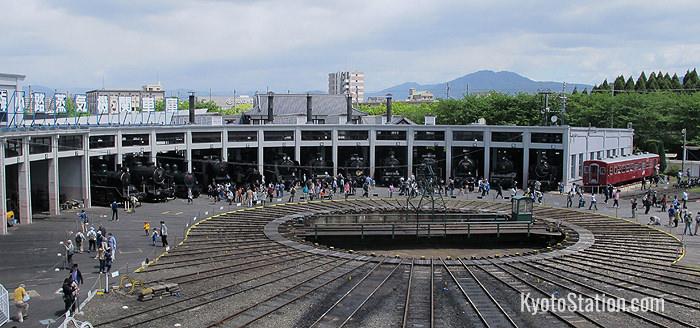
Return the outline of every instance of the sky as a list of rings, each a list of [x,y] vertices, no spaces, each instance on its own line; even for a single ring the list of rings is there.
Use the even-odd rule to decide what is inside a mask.
[[[700,0],[661,1],[639,0],[572,1],[500,0],[431,0],[356,0],[352,1],[274,0],[244,1],[204,0],[95,1],[5,0],[1,5],[0,29],[5,32],[0,47],[0,71],[27,75],[24,83],[59,88],[133,88],[159,80],[166,89],[216,90],[228,92],[272,89],[276,91],[327,90],[327,73],[344,70],[357,70],[365,72],[366,90],[375,91],[404,82],[433,83],[447,81],[481,69],[513,71],[533,79],[595,84],[606,78],[659,70],[682,73],[700,63],[700,21],[696,16],[700,9]]]

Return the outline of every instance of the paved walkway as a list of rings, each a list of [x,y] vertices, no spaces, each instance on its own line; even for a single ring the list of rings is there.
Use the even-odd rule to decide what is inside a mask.
[[[60,269],[64,260],[63,254],[65,249],[58,243],[71,236],[77,228],[77,211],[65,211],[61,216],[41,218],[37,216],[34,224],[17,226],[10,229],[9,235],[0,237],[0,284],[4,285],[10,292],[20,283],[24,283],[31,296],[29,318],[23,323],[11,322],[8,327],[45,327],[40,324],[40,320],[49,319],[57,319],[61,314],[63,308],[62,295],[58,292],[68,271]],[[90,223],[96,227],[102,225],[110,232],[114,233],[118,240],[118,251],[113,270],[122,273],[128,273],[139,267],[146,258],[153,259],[164,250],[161,246],[153,247],[143,231],[143,221],[148,219],[155,228],[162,219],[168,224],[170,244],[174,246],[181,240],[186,227],[192,223],[194,218],[199,219],[213,214],[236,209],[236,203],[232,206],[222,203],[214,204],[205,197],[200,197],[190,206],[183,200],[174,200],[164,204],[145,204],[137,209],[135,213],[127,213],[120,209],[120,222],[110,221],[110,210],[105,208],[94,208],[87,210],[90,218]],[[685,245],[685,254],[678,264],[700,268],[700,236],[682,236],[683,227],[673,228],[662,226],[660,228],[678,237]],[[83,253],[74,255],[74,262],[78,263],[86,281],[82,288],[81,297],[85,297],[87,291],[97,284],[97,261],[93,259],[94,254]],[[650,215],[639,214],[637,219],[632,219],[628,200],[621,201],[622,208],[617,210],[602,202],[603,198],[599,198],[599,212],[615,217],[630,219],[645,225]],[[547,193],[544,200],[545,205],[560,207],[565,206],[565,196],[557,193]],[[691,202],[688,207],[695,213],[700,210],[700,202]],[[373,192],[386,198],[388,191],[384,188],[378,188]],[[667,217],[666,213],[655,212],[665,224]],[[457,197],[474,199],[478,196],[473,193]]]
[[[68,238],[74,239],[74,233],[77,229],[77,211],[64,211],[59,217],[42,217],[36,214],[34,223],[30,225],[21,225],[10,228],[9,235],[0,236],[0,283],[11,293],[19,283],[24,283],[31,297],[29,317],[24,323],[10,322],[8,327],[45,327],[40,324],[40,320],[49,319],[57,319],[62,313],[63,305],[62,296],[59,291],[64,278],[68,275],[68,271],[63,269],[65,248],[58,243]],[[144,219],[150,221],[152,227],[157,227],[161,220],[165,221],[169,229],[169,242],[172,247],[181,241],[186,226],[192,223],[194,217],[198,219],[217,213],[234,209],[226,204],[214,204],[205,197],[194,200],[194,204],[189,205],[183,200],[174,200],[164,204],[144,204],[133,213],[127,213],[120,208],[120,221],[110,221],[111,213],[110,209],[98,207],[86,210],[89,216],[90,224],[96,227],[102,226],[117,237],[117,254],[112,269],[123,274],[137,269],[146,258],[153,259],[165,250],[160,245],[153,247],[143,228]],[[88,290],[96,286],[98,275],[98,261],[94,259],[95,253],[86,253],[74,254],[73,261],[78,263],[85,281],[81,291],[81,297],[86,297]],[[87,241],[83,247],[87,252]]]

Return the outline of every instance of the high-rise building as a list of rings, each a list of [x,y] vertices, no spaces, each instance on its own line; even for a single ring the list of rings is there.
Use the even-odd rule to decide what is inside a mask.
[[[364,86],[364,72],[350,72],[346,71],[342,72],[329,73],[329,78],[328,80],[329,84],[328,93],[332,95],[337,94],[350,94],[354,103],[364,102],[364,95],[365,91]]]

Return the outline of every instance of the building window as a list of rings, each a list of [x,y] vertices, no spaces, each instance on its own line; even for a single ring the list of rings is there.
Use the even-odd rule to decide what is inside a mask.
[[[601,160],[603,155],[603,151],[601,150],[602,151],[598,151],[597,154],[597,159],[600,160]]]
[[[571,155],[570,172],[570,178],[572,178],[572,179],[576,177],[576,155],[574,154],[575,155]]]
[[[430,140],[428,141],[437,140],[443,140],[445,139],[444,135],[444,131],[415,131],[414,134],[414,139],[417,140]]]
[[[48,153],[52,151],[51,142],[51,137],[35,137],[31,139],[29,146],[29,154],[35,154]]]
[[[560,133],[532,133],[531,136],[531,142],[534,143],[548,143],[561,144],[562,142],[562,134]]]
[[[620,155],[623,156],[625,155],[624,148],[620,148]]]
[[[522,142],[522,133],[520,132],[492,132],[492,141],[495,142]]]
[[[229,131],[228,134],[228,141],[231,142],[244,142],[257,141],[257,131]]]
[[[149,145],[149,134],[123,134],[122,137],[122,147],[139,146],[145,146]]]
[[[583,172],[584,153],[580,153],[579,156],[578,170],[579,174],[578,176],[580,176],[580,173]]]
[[[192,143],[216,143],[221,142],[221,133],[219,132],[193,132],[192,135]]]
[[[91,136],[89,139],[89,148],[92,149],[107,148],[111,148],[115,146],[115,136],[113,135],[105,135],[101,136]]]
[[[376,132],[376,136],[377,140],[406,140],[406,131],[389,131],[383,130],[385,131],[378,131]]]
[[[293,141],[294,139],[294,131],[264,131],[264,140],[267,141]]]
[[[453,134],[453,140],[456,141],[483,141],[483,132],[481,131],[454,131]]]
[[[82,150],[83,146],[83,137],[80,135],[69,135],[67,136],[60,136],[58,140],[58,151],[67,151]]]
[[[22,146],[22,140],[20,139],[7,139],[5,142],[5,156],[6,158],[22,156],[23,155]]]
[[[306,141],[317,141],[330,140],[331,138],[331,131],[302,131],[301,134],[301,140]]]
[[[338,140],[368,140],[368,131],[364,131],[344,130],[339,130],[338,133]]]
[[[606,150],[606,158],[610,158],[611,156],[611,150]]]
[[[589,160],[595,160],[595,152],[590,152],[589,155]]]
[[[180,144],[184,144],[185,142],[185,134],[183,133],[162,133],[156,135],[156,144],[159,145]]]

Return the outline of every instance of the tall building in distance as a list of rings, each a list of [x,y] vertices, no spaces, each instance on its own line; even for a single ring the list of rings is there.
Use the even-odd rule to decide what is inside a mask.
[[[365,91],[364,80],[364,72],[350,72],[346,71],[342,72],[329,73],[329,78],[328,80],[329,84],[328,93],[332,95],[343,94],[350,94],[354,103],[364,102],[364,95]]]

